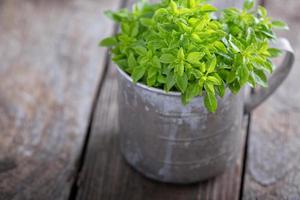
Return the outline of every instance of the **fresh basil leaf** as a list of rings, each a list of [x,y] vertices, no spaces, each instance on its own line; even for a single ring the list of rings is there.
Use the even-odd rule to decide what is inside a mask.
[[[205,4],[201,6],[199,10],[201,12],[213,12],[217,11],[217,8],[209,4]]]
[[[253,8],[254,6],[254,0],[245,0],[243,6],[243,7],[245,10],[249,10]]]
[[[173,86],[175,85],[176,81],[175,77],[173,73],[170,73],[167,75],[165,89],[166,91],[170,91]]]
[[[215,56],[211,59],[211,63],[210,61],[207,71],[207,73],[215,72],[214,71],[217,64],[217,60]]]
[[[188,83],[188,79],[186,74],[184,74],[181,76],[177,75],[176,78],[176,84],[178,88],[179,88],[182,93],[185,93]]]
[[[204,87],[206,92],[211,92],[209,93],[215,94],[214,84],[211,83],[207,81],[204,83]]]
[[[103,39],[99,44],[99,46],[104,46],[108,47],[115,46],[118,42],[116,38],[114,37],[110,37]]]
[[[134,53],[131,53],[128,58],[128,66],[131,68],[135,68],[137,66],[137,62],[133,54]]]
[[[187,57],[187,61],[191,63],[191,64],[196,63],[196,64],[199,63],[200,60],[204,57],[205,53],[203,52],[192,52],[190,53],[189,53]]]
[[[254,5],[254,0],[244,0],[244,10],[236,8],[228,8],[216,13],[217,9],[203,0],[162,0],[162,3],[138,3],[134,5],[132,10],[124,9],[114,12],[108,11],[107,15],[117,22],[121,27],[120,31],[114,36],[103,40],[100,45],[111,47],[112,59],[118,66],[132,76],[134,82],[138,82],[157,88],[162,88],[166,91],[177,91],[182,93],[182,103],[189,103],[196,95],[202,95],[203,90],[212,97],[205,97],[207,105],[213,111],[215,107],[208,100],[224,96],[226,89],[230,89],[232,93],[237,93],[247,83],[253,87],[260,85],[267,86],[267,78],[265,73],[272,73],[274,68],[270,58],[280,56],[280,50],[269,47],[270,42],[277,37],[273,28],[288,28],[284,22],[271,19],[267,14],[266,9],[260,6],[255,10]]]
[[[282,53],[283,52],[279,49],[273,48],[269,48],[268,51],[269,52],[271,57],[277,57],[281,55]]]
[[[143,26],[148,27],[152,27],[154,25],[154,21],[152,19],[148,18],[141,18],[140,21]]]
[[[207,76],[207,81],[211,82],[213,85],[221,85],[222,83],[223,82],[219,79],[213,76],[209,76],[208,78]]]
[[[228,86],[232,93],[235,94],[236,94],[240,91],[241,87],[238,81],[236,79],[235,81],[229,84]]]
[[[133,69],[132,78],[134,82],[136,82],[140,80],[144,75],[146,71],[146,68],[143,66],[139,66],[137,67],[136,67]]]
[[[248,68],[245,66],[241,66],[238,70],[239,82],[241,87],[247,83],[248,82],[249,72]]]
[[[191,83],[193,84],[189,84],[185,93],[183,94],[185,95],[182,95],[184,103],[185,104],[189,103],[193,98],[199,95],[200,89],[199,85],[195,83]]]
[[[177,55],[177,59],[181,61],[183,61],[185,57],[185,55],[183,49],[184,48],[180,48]]]
[[[267,11],[264,7],[260,6],[259,5],[258,11],[259,15],[264,18],[267,16]]]
[[[272,25],[277,28],[284,29],[288,30],[289,29],[288,25],[284,22],[283,21],[275,20],[276,21],[272,21]]]
[[[182,76],[184,72],[184,63],[182,62],[175,65],[175,72],[178,76]]]
[[[265,74],[262,70],[254,70],[253,77],[256,83],[264,87],[268,87],[267,80],[267,78]]]
[[[206,92],[206,94],[204,98],[204,102],[205,106],[209,111],[214,113],[217,109],[217,101],[216,97],[213,93],[209,92]]]
[[[216,89],[217,93],[220,97],[224,97],[225,93],[225,85],[223,84],[216,86]]]
[[[147,54],[147,49],[145,47],[141,46],[137,46],[133,47],[133,48],[138,55],[143,55]]]
[[[214,41],[214,46],[223,53],[227,53],[227,50],[225,46],[222,42],[218,41],[216,41],[215,43]]]
[[[160,58],[160,62],[168,64],[172,63],[176,60],[175,56],[174,56],[171,54],[163,54]]]

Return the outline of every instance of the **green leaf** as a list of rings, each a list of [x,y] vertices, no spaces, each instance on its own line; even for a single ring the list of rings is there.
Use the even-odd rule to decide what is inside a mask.
[[[152,59],[152,66],[157,67],[155,68],[161,69],[161,65],[160,61],[157,56],[154,56]]]
[[[147,76],[150,77],[155,77],[157,75],[158,69],[154,67],[151,67],[149,68],[147,74],[148,72]]]
[[[263,18],[267,16],[267,11],[264,7],[260,6],[259,5],[258,12],[259,13],[262,18],[263,16]]]
[[[199,94],[201,97],[202,95],[202,93],[204,85],[206,79],[207,78],[203,77],[199,80],[198,84],[200,89]]]
[[[137,46],[133,47],[133,48],[137,54],[143,56],[141,55],[146,55],[147,53],[147,49],[145,47],[141,46]]]
[[[277,57],[281,55],[282,53],[283,52],[279,49],[273,48],[269,48],[268,51],[269,52],[271,57]]]
[[[230,45],[232,50],[233,50],[234,53],[237,53],[241,51],[239,47],[237,45],[233,40],[233,38],[230,34],[229,39],[228,41]]]
[[[188,83],[188,79],[186,74],[181,75],[183,76],[178,76],[177,74],[176,79],[176,84],[178,88],[179,88],[182,93],[185,93]]]
[[[172,0],[170,0],[170,5],[169,5],[173,12],[176,13],[178,12],[177,4]]]
[[[188,86],[186,92],[185,91],[184,95],[182,95],[183,98],[182,99],[184,104],[185,104],[189,103],[192,99],[193,98],[199,95],[200,89],[199,85],[195,83],[191,84],[188,84]]]
[[[272,57],[280,56],[280,50],[270,47],[271,40],[276,39],[275,28],[288,28],[284,22],[271,19],[267,14],[266,8],[260,7],[254,11],[255,0],[244,0],[244,9],[228,8],[217,13],[216,8],[208,4],[206,0],[162,0],[161,3],[153,3],[139,2],[130,9],[122,9],[116,12],[107,12],[108,16],[115,20],[121,28],[117,35],[103,40],[100,45],[111,47],[113,61],[125,72],[132,76],[134,82],[138,81],[144,84],[158,88],[162,88],[166,91],[176,91],[181,93],[183,103],[189,103],[196,95],[202,95],[203,91],[207,91],[207,101],[224,95],[228,87],[232,93],[237,93],[247,83],[254,88],[258,84],[267,86],[267,79],[266,74],[273,71],[274,67],[271,61]],[[212,103],[206,102],[209,108],[214,111]]]
[[[130,35],[131,29],[130,31],[130,26],[128,22],[124,22],[122,23],[121,24],[121,28],[122,32],[126,34],[126,35]]]
[[[222,85],[222,81],[219,79],[213,76],[209,76],[208,78],[207,76],[207,81],[209,81],[214,85]]]
[[[272,25],[277,28],[284,29],[288,30],[289,29],[288,25],[284,22],[283,21],[275,20],[276,21],[272,21]]]
[[[187,0],[187,7],[189,8],[193,8],[196,4],[195,0]]]
[[[205,4],[201,6],[199,10],[201,12],[213,12],[217,11],[217,8],[209,4]]]
[[[206,71],[206,67],[204,63],[200,63],[197,65],[201,72],[204,73]]]
[[[252,71],[249,75],[249,77],[248,82],[251,87],[254,88],[256,87],[256,82],[254,78],[254,74]]]
[[[239,80],[235,80],[235,81],[230,84],[229,83],[229,88],[233,94],[236,94],[240,91],[241,87],[238,81]]]
[[[180,76],[182,76],[184,72],[184,63],[182,62],[178,64],[176,64],[175,69],[175,73]]]
[[[133,69],[132,78],[134,82],[136,82],[140,80],[144,75],[146,71],[146,68],[142,66],[137,66],[139,67],[136,67]]]
[[[217,60],[215,56],[211,59],[211,60],[207,70],[207,74],[208,73],[214,72],[217,62]]]
[[[265,74],[262,70],[254,70],[253,77],[256,83],[264,87],[268,87],[267,80],[267,78]]]
[[[176,81],[175,77],[173,73],[169,73],[167,76],[166,80],[166,84],[165,87],[166,85],[165,89],[166,91],[170,91],[171,88],[175,85]]]
[[[232,83],[237,77],[237,75],[236,71],[232,71],[230,72],[229,72],[226,78],[226,82],[228,83]]]
[[[205,99],[204,97],[204,102],[205,106],[209,111],[214,113],[216,111],[217,107],[217,101],[216,97],[213,93],[209,92],[206,92]]]
[[[273,65],[271,61],[268,61],[261,57],[257,56],[253,58],[252,59],[253,63],[254,61],[254,66],[258,69],[262,69],[266,70],[271,73],[272,73],[273,69]]]
[[[153,86],[155,83],[156,82],[158,69],[154,67],[150,67],[147,72],[147,85],[149,86]]]
[[[227,50],[225,46],[222,42],[218,41],[216,41],[215,43],[214,41],[214,46],[223,53],[227,53]]]
[[[191,63],[191,64],[196,63],[196,64],[199,63],[200,60],[204,57],[205,53],[203,52],[192,52],[190,53],[189,53],[187,57],[187,61]]]
[[[136,37],[138,35],[139,31],[139,24],[138,23],[134,23],[131,28],[131,37]]]
[[[141,18],[140,21],[142,25],[146,27],[150,27],[154,25],[154,21],[152,19],[148,18]]]
[[[103,39],[99,44],[99,46],[103,46],[108,47],[115,46],[118,42],[116,38],[114,37],[110,37]]]
[[[160,62],[168,64],[172,63],[176,60],[175,56],[174,56],[171,54],[163,54],[160,58]]]
[[[183,61],[185,57],[183,49],[184,48],[180,48],[177,55],[178,60]]]
[[[276,37],[272,31],[269,31],[259,30],[260,34],[261,33],[268,38],[273,39],[277,38]]]
[[[128,18],[128,10],[122,9],[116,12],[110,11],[105,11],[104,14],[111,19],[117,22],[120,22],[127,18]]]
[[[216,86],[216,89],[217,93],[220,97],[224,97],[225,93],[225,85],[223,84]]]
[[[215,92],[214,85],[207,81],[204,83],[204,87],[206,91],[207,92],[211,92],[209,93],[215,94]]]
[[[249,72],[248,68],[245,66],[241,66],[238,70],[239,80],[240,86],[242,86],[248,82]]]
[[[136,59],[135,58],[133,54],[134,53],[130,53],[129,57],[128,58],[128,66],[131,68],[135,68],[137,65]]]
[[[243,6],[243,7],[245,10],[249,10],[253,8],[254,6],[254,0],[245,0]]]
[[[162,84],[166,84],[166,77],[162,75],[159,74],[157,78],[157,81]]]

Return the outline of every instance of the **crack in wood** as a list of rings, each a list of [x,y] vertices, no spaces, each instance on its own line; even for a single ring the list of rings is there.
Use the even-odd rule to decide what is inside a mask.
[[[76,170],[74,174],[73,183],[71,187],[71,191],[69,196],[69,200],[73,200],[76,199],[78,190],[79,188],[80,176],[82,169],[83,168],[86,154],[92,129],[92,125],[93,125],[98,103],[100,96],[108,71],[111,61],[111,57],[108,49],[106,52],[105,59],[104,70],[101,77],[100,76],[100,81],[97,88],[96,94],[93,101],[89,119],[89,123],[87,129],[86,134],[83,145],[82,150],[80,154],[77,162],[77,166]],[[118,8],[122,8],[126,6],[128,0],[123,0],[118,7]],[[116,23],[115,25],[114,23],[113,34],[117,34],[119,27]]]

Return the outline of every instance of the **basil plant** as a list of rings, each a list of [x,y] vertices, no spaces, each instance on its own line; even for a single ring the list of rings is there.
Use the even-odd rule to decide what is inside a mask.
[[[122,9],[116,12],[109,11],[105,13],[116,22],[120,24],[120,32],[114,36],[101,40],[100,45],[112,48],[113,61],[123,70],[131,76],[134,82],[139,82],[151,87],[162,89],[166,91],[177,91],[181,93],[182,104],[187,104],[196,96],[204,96],[205,107],[211,112],[215,112],[217,108],[217,96],[222,98],[227,88],[236,95],[246,83],[253,87],[260,85],[267,88],[267,73],[272,73],[274,67],[270,59],[281,54],[280,50],[270,47],[269,43],[277,38],[272,28],[280,28],[287,29],[287,25],[280,21],[274,21],[268,16],[265,8],[260,6],[254,10],[254,0],[245,0],[243,9],[229,8],[221,11],[202,0],[163,0],[159,3],[139,2],[133,6],[132,10]]]

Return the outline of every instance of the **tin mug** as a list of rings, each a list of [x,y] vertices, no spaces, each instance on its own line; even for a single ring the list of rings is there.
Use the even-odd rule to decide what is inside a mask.
[[[118,67],[117,74],[118,83],[119,127],[120,132],[119,136],[120,140],[121,151],[128,163],[140,172],[149,178],[164,182],[175,183],[191,183],[205,180],[221,173],[229,167],[234,165],[240,152],[242,137],[241,130],[242,124],[242,120],[244,112],[250,112],[270,96],[283,81],[290,71],[294,61],[294,53],[288,40],[281,38],[273,45],[286,52],[283,62],[278,67],[269,79],[269,88],[259,88],[257,92],[247,97],[242,90],[236,96],[228,90],[222,99],[218,97],[218,110],[214,113],[210,113],[203,105],[204,98],[199,96],[195,98],[186,106],[182,105],[181,100],[180,93],[174,92],[167,93],[162,90],[149,87],[140,83],[134,84],[129,76]]]

